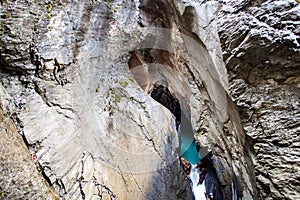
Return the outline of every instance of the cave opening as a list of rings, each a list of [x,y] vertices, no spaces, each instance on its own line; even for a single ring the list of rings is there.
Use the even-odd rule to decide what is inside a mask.
[[[181,121],[181,110],[179,100],[173,96],[168,88],[162,85],[156,84],[155,84],[151,93],[151,97],[165,107],[175,116],[176,122],[176,126],[177,132]]]

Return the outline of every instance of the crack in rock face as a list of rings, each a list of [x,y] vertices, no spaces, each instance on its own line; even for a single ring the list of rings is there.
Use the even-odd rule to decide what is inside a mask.
[[[178,127],[181,121],[181,112],[180,105],[178,99],[175,99],[167,88],[161,85],[154,85],[154,87],[151,93],[151,97],[161,104],[165,106],[175,117],[176,121],[176,127],[178,130]]]

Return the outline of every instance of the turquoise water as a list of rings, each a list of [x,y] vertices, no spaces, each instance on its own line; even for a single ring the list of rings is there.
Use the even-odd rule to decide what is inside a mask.
[[[186,160],[192,164],[196,164],[200,162],[202,158],[201,157],[198,152],[196,147],[196,143],[194,139],[189,139],[183,136],[181,136],[181,142],[180,155],[186,159]]]
[[[186,159],[186,160],[192,164],[196,164],[201,161],[202,158],[201,157],[198,151],[197,152],[196,143],[194,137],[193,129],[191,123],[191,121],[184,115],[182,115],[182,118],[181,123],[179,127],[179,133],[181,142],[180,147],[180,155]]]

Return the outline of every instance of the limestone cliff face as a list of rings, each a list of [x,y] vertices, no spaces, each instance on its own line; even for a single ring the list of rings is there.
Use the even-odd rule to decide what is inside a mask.
[[[33,199],[59,199],[55,194],[50,188],[48,184],[42,177],[41,173],[37,169],[35,165],[38,165],[38,163],[34,161],[30,153],[21,136],[18,132],[16,127],[12,119],[16,116],[13,108],[9,109],[7,106],[9,101],[11,100],[5,92],[1,84],[0,91],[1,96],[0,107],[0,128],[1,138],[0,143],[1,147],[0,172],[1,170],[0,180],[1,184],[0,188],[1,194],[1,199],[25,199],[29,197]]]
[[[40,170],[41,176],[34,176],[37,184],[47,180],[47,184],[39,184],[45,198],[51,198],[51,189],[62,199],[193,199],[189,183],[179,163],[179,137],[177,131],[177,110],[190,120],[192,127],[191,131],[200,147],[202,156],[211,161],[214,181],[221,189],[218,195],[225,199],[256,199],[255,178],[249,152],[250,144],[243,132],[235,106],[228,94],[226,70],[222,61],[221,52],[216,28],[217,24],[216,17],[220,7],[217,1],[200,1],[174,2],[170,0],[118,1],[31,1],[1,1],[1,40],[0,44],[1,84],[1,105],[7,118],[14,121],[19,133],[30,152],[31,158],[24,156],[24,164],[34,173]],[[12,188],[27,185],[21,181],[10,188],[2,188],[1,194],[8,198],[13,198]],[[32,184],[24,189],[24,198],[31,198]],[[21,155],[20,160],[9,168],[16,169],[23,163]],[[1,144],[7,137],[0,137]],[[12,149],[20,145],[10,144]],[[8,113],[16,113],[12,118]],[[9,163],[8,159],[4,158],[4,162]]]
[[[299,33],[300,7],[299,2],[292,0],[278,1],[223,1],[223,7],[219,17],[219,32],[225,60],[229,75],[229,84],[230,92],[238,107],[239,111],[246,134],[250,136],[253,144],[253,158],[255,162],[255,170],[260,199],[296,199],[300,197],[299,166],[299,146],[300,142],[299,131],[300,114],[299,109],[300,63],[300,37]]]

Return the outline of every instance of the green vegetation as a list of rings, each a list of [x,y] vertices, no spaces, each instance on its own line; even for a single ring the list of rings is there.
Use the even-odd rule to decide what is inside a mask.
[[[104,109],[105,112],[109,112],[109,116],[112,116],[114,114],[114,110],[113,109],[116,104],[121,102],[121,94],[118,93],[115,88],[109,87],[108,91],[106,93],[106,99],[108,99],[108,105],[105,106]]]
[[[3,35],[4,33],[4,28],[5,24],[3,20],[0,25],[0,35]]]
[[[121,87],[126,88],[128,84],[128,82],[127,81],[123,81],[121,82],[120,83]]]
[[[122,99],[123,94],[124,95],[122,91],[129,85],[128,80],[126,80],[118,78],[112,78],[110,81],[115,87],[110,86],[106,91],[105,93],[106,105],[103,109],[105,112],[109,112],[110,117],[111,116],[114,114],[114,109],[118,103],[120,103]],[[98,84],[95,89],[95,92],[99,92],[100,91],[100,87],[99,84]],[[132,78],[133,80],[130,81],[134,81],[134,79]]]
[[[121,96],[119,94],[115,94],[114,97],[114,101],[115,103],[119,103],[121,100]]]
[[[114,5],[113,12],[117,12],[121,7],[117,5],[115,7]]]
[[[110,87],[109,90],[109,91],[107,96],[109,97],[107,98],[112,97],[114,103],[119,103],[121,100],[121,95],[117,93],[115,89]]]
[[[107,105],[109,106],[105,106],[104,109],[105,113],[107,110],[109,112],[109,116],[112,116],[114,114],[113,107],[112,105]]]
[[[108,7],[112,8],[113,4],[113,2],[109,2],[108,5]]]
[[[109,87],[109,90],[107,94],[109,95],[110,94],[115,94],[115,89],[111,87]],[[108,95],[107,97],[109,97]]]
[[[35,4],[38,5],[42,5],[42,2],[38,1],[35,1]]]
[[[129,77],[129,79],[131,82],[135,82],[135,81],[134,77],[130,76],[132,77]]]
[[[55,6],[55,2],[53,1],[49,2],[49,3],[45,5],[46,14],[45,14],[47,18],[51,18],[53,10]]]
[[[102,3],[102,0],[90,0],[90,4],[93,5],[99,4]]]

